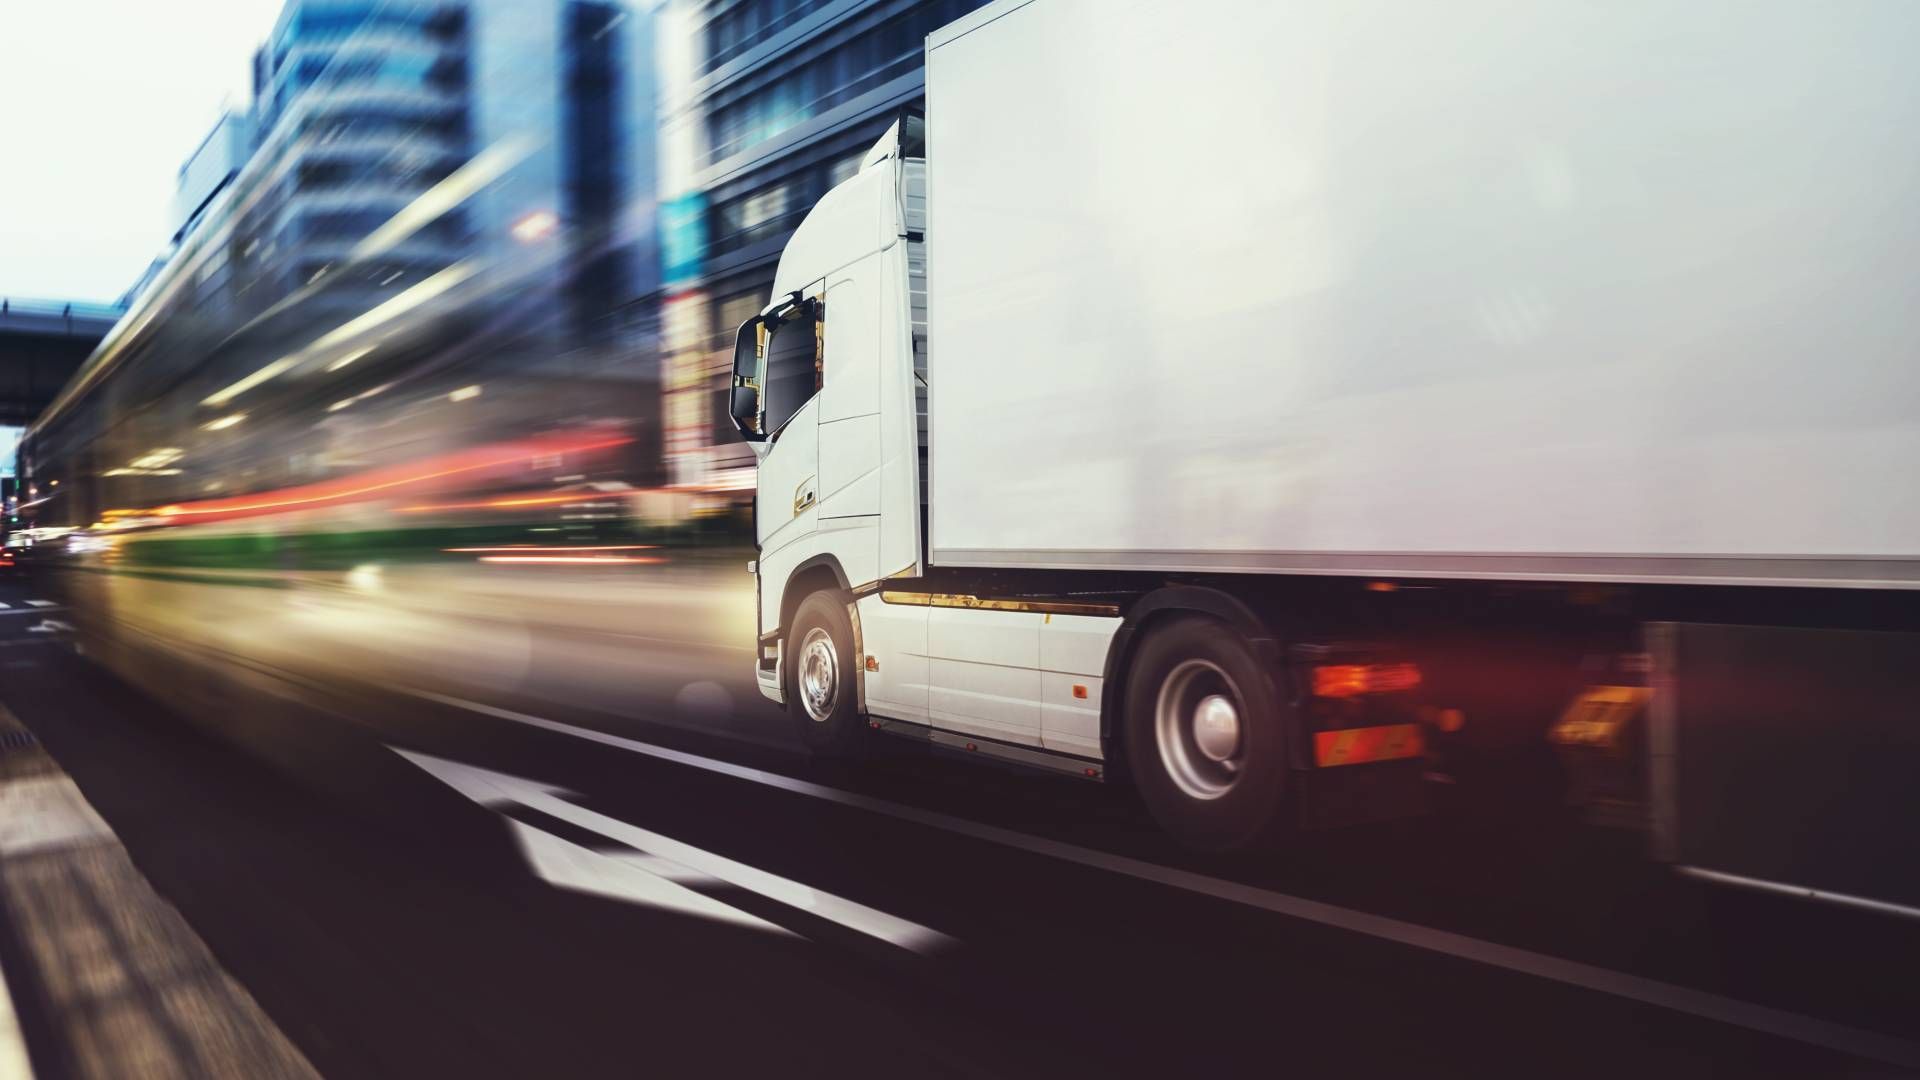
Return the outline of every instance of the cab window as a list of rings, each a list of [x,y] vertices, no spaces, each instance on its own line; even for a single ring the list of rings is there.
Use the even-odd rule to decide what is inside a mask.
[[[765,431],[776,432],[816,394],[822,386],[821,345],[819,332],[820,304],[816,301],[811,301],[785,319],[774,329],[768,344],[764,388]]]

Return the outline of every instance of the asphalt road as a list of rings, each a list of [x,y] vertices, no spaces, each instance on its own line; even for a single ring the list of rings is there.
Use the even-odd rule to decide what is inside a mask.
[[[45,591],[19,580],[0,587],[0,697],[69,771],[151,879],[311,1061],[327,1076],[936,1075],[1407,1075],[1897,1075],[1920,1039],[1920,927],[1898,919],[1705,886],[1643,861],[1635,837],[1586,830],[1524,791],[1448,791],[1430,820],[1322,833],[1254,860],[1197,860],[1165,842],[1124,788],[954,762],[883,738],[864,761],[827,766],[804,759],[749,681],[746,652],[684,613],[650,628],[566,625],[514,616],[516,676],[491,683],[455,661],[468,640],[428,633],[446,663],[393,664],[397,643],[363,637],[362,679],[253,662],[237,666],[260,704],[215,696],[188,666],[130,686],[69,646],[70,611],[28,605]],[[347,603],[260,593],[246,603]],[[172,617],[212,617],[203,603]]]

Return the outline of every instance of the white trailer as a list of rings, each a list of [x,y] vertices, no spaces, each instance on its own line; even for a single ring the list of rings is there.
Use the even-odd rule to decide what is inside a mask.
[[[1245,847],[1285,821],[1401,812],[1416,805],[1419,775],[1461,719],[1453,699],[1552,719],[1561,701],[1496,701],[1460,654],[1476,641],[1493,664],[1513,640],[1564,639],[1568,655],[1642,652],[1630,629],[1657,620],[1798,621],[1825,604],[1850,628],[1864,595],[1905,614],[1920,579],[1920,313],[1913,301],[1920,228],[1919,8],[1900,2],[1709,4],[1374,0],[1211,1],[999,0],[928,38],[925,130],[905,119],[804,220],[782,257],[769,307],[737,339],[732,414],[758,454],[760,687],[791,710],[810,745],[836,750],[870,726],[908,730],[965,749],[1101,777],[1123,765],[1163,824],[1201,847]],[[1487,589],[1515,598],[1484,623]]]

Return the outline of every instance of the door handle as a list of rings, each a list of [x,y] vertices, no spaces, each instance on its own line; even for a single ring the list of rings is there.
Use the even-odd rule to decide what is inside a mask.
[[[814,478],[807,478],[796,490],[793,507],[796,516],[813,505],[816,497],[814,487],[815,483]]]

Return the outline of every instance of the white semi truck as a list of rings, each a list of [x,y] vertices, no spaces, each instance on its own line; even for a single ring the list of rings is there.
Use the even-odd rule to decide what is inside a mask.
[[[1449,743],[1501,730],[1534,745],[1554,733],[1579,789],[1647,825],[1669,858],[1714,863],[1686,833],[1688,697],[1677,643],[1715,628],[1791,627],[1810,636],[1911,630],[1920,563],[1920,109],[1920,7],[1901,2],[1710,4],[1374,0],[998,0],[927,39],[925,119],[905,118],[805,218],[782,255],[770,305],[738,335],[731,414],[758,454],[759,684],[822,750],[886,727],[977,753],[1136,783],[1159,821],[1192,845],[1240,849],[1287,825],[1411,811]],[[1822,647],[1784,647],[1767,663],[1775,676]],[[1732,858],[1725,873],[1795,874]],[[1884,657],[1854,680],[1902,668]]]

